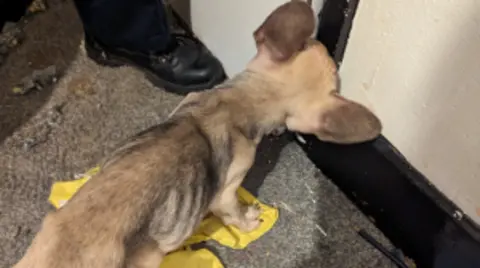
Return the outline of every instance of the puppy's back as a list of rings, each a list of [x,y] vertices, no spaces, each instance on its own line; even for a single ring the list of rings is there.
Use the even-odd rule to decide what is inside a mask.
[[[40,230],[24,257],[14,268],[48,268],[72,267],[85,268],[122,267],[128,255],[129,244],[135,237],[148,234],[159,242],[159,247],[167,247],[183,241],[201,219],[214,195],[218,187],[218,177],[212,164],[212,146],[208,138],[192,117],[185,116],[180,118],[173,118],[165,123],[147,130],[133,138],[117,151],[103,166],[100,172],[85,184],[66,205],[46,217]]]

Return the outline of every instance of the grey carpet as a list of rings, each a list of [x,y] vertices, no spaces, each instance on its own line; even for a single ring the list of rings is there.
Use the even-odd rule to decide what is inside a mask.
[[[162,120],[181,99],[152,86],[139,71],[126,67],[114,69],[101,67],[86,58],[80,47],[81,27],[71,2],[53,1],[58,3],[52,6],[48,12],[35,16],[26,27],[26,42],[12,53],[0,69],[0,121],[1,125],[0,168],[0,267],[9,267],[21,257],[38,228],[43,216],[50,209],[47,200],[51,184],[56,180],[67,180],[93,166],[125,138]],[[244,250],[232,250],[210,243],[227,267],[286,267],[290,268],[311,267],[394,267],[388,260],[355,234],[356,228],[365,228],[381,241],[389,243],[367,218],[356,209],[336,186],[318,171],[295,143],[290,142],[287,136],[277,138],[267,139],[262,143],[255,168],[250,174],[246,184],[254,193],[258,188],[258,196],[262,201],[280,208],[280,219],[271,231]],[[11,87],[32,70],[45,67],[53,63],[64,71],[64,75],[54,88],[22,96],[11,96]]]

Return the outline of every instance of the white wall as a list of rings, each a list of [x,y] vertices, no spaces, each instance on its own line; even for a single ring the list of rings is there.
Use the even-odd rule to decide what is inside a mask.
[[[252,33],[273,10],[288,0],[191,0],[190,5],[190,19],[193,30],[207,46],[223,63],[228,75],[231,76],[243,70],[246,64],[254,55],[256,51]],[[323,0],[313,0],[313,6],[317,13],[320,11]]]
[[[344,94],[369,106],[379,115],[385,125],[384,134],[401,152],[418,169],[437,187],[478,223],[480,223],[480,0],[428,0],[416,1],[394,0],[360,0],[341,70],[342,88]]]

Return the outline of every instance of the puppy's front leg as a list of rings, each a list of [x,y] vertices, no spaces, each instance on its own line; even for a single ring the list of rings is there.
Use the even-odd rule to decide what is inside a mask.
[[[260,223],[259,215],[262,213],[257,205],[248,205],[240,204],[236,196],[236,192],[254,161],[256,148],[255,144],[246,140],[242,139],[235,144],[234,156],[229,168],[225,179],[225,183],[220,191],[215,198],[210,208],[213,214],[220,218],[225,225],[234,225],[242,231],[245,232],[249,232],[259,227]]]

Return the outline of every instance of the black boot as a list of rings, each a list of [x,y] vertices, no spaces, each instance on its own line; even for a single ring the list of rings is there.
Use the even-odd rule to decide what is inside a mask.
[[[201,43],[194,38],[188,35],[178,34],[172,34],[172,43],[165,52],[149,53],[111,47],[101,44],[91,36],[86,35],[85,40],[85,48],[89,57],[100,64],[113,67],[128,64],[139,68],[145,72],[147,78],[158,87],[161,87],[171,92],[184,95],[193,91],[198,91],[211,88],[217,84],[221,83],[226,77],[222,66],[218,59],[213,56]]]

